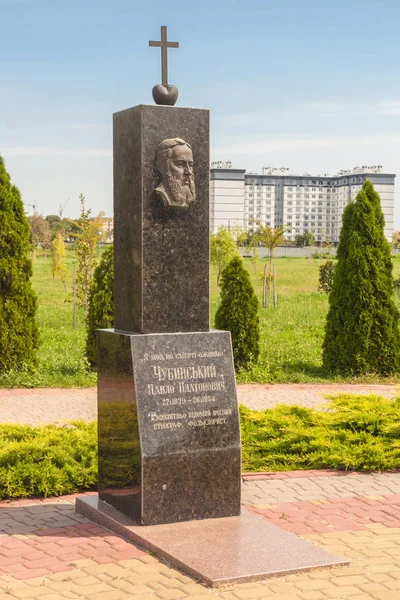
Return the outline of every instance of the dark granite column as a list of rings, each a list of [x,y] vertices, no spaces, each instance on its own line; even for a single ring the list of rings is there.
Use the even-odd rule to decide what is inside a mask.
[[[209,111],[197,109],[140,105],[114,115],[114,207],[115,229],[114,239],[115,259],[115,298],[114,327],[121,331],[142,333],[200,331],[209,331]],[[155,191],[161,179],[156,164],[156,152],[160,142],[170,138],[180,138],[190,145],[193,153],[193,168],[196,200],[186,208],[165,205]]]

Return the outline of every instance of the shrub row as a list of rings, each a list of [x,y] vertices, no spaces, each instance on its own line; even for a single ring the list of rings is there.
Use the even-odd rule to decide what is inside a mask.
[[[293,406],[282,406],[259,412],[240,406],[243,450],[243,471],[275,471],[329,468],[344,470],[371,471],[395,470],[400,468],[400,398],[394,401],[375,396],[363,397],[343,395],[331,399],[325,412]],[[32,496],[55,496],[93,489],[97,481],[97,439],[95,423],[74,422],[61,427],[53,425],[35,427],[16,425],[0,425],[0,499],[22,498]]]

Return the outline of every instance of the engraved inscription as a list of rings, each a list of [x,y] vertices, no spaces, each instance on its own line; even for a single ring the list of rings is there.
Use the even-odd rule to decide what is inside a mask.
[[[156,153],[157,165],[161,180],[155,191],[166,207],[188,208],[196,199],[193,165],[193,155],[191,146],[181,138],[170,138],[162,141],[159,145]]]
[[[143,354],[139,361],[146,365],[146,384],[144,391],[149,400],[149,409],[146,413],[148,423],[153,431],[192,430],[200,428],[220,427],[228,424],[230,419],[237,416],[231,405],[231,401],[226,395],[226,389],[222,365],[217,360],[224,356],[224,352],[219,350],[212,350],[199,352],[160,352]],[[166,361],[174,361],[173,365],[169,366]]]

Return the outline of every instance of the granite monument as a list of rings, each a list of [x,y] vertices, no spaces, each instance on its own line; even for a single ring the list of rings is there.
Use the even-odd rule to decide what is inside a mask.
[[[209,115],[207,110],[174,107],[178,94],[176,87],[168,84],[167,48],[178,48],[178,42],[168,42],[166,27],[161,27],[161,42],[149,42],[162,50],[162,83],[152,88],[156,106],[140,105],[114,115],[114,282],[114,329],[98,331],[98,388],[99,496],[77,498],[76,511],[151,551],[210,586],[260,579],[266,576],[346,562],[270,524],[263,518],[240,510],[241,470],[241,445],[230,333],[209,329]]]
[[[209,322],[209,114],[207,110],[173,107],[168,97],[163,106],[157,95],[158,106],[140,105],[114,115],[114,274],[114,329],[99,331],[98,363],[99,497],[139,523],[146,525],[238,515],[240,511],[241,457],[239,422],[230,336],[228,332],[210,331]],[[162,28],[161,42],[150,42],[162,48],[162,85],[168,93],[166,28]]]

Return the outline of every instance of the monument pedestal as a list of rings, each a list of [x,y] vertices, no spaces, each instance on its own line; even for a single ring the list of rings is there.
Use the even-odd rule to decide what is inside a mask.
[[[208,586],[215,587],[230,583],[241,583],[323,567],[346,565],[350,562],[336,556],[291,533],[274,526],[261,517],[244,510],[240,516],[217,519],[211,519],[145,527],[141,526],[94,496],[77,498],[76,509],[78,513],[121,536],[125,539],[139,545]]]
[[[99,497],[139,523],[146,525],[240,515],[241,458],[240,432],[230,334],[222,331],[164,334],[128,334],[110,330],[101,330],[99,334],[98,357]]]

